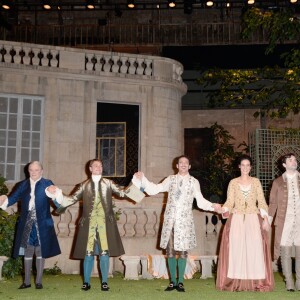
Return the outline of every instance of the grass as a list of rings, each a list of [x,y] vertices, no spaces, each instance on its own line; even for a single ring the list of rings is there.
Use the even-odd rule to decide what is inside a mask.
[[[141,300],[146,299],[163,300],[167,299],[212,300],[256,299],[273,300],[299,299],[300,295],[300,291],[292,293],[285,290],[285,286],[280,273],[274,273],[275,277],[275,290],[272,292],[222,292],[215,289],[215,279],[201,279],[196,275],[194,279],[185,280],[184,285],[185,283],[186,293],[180,293],[175,290],[170,292],[163,292],[168,285],[169,281],[165,279],[141,280],[124,280],[122,276],[117,275],[109,279],[110,292],[104,292],[101,291],[99,278],[94,277],[90,280],[92,288],[88,291],[81,291],[82,279],[81,275],[44,275],[43,280],[44,289],[40,290],[36,290],[33,284],[31,288],[20,290],[18,288],[22,282],[22,278],[18,277],[9,280],[3,279],[0,283],[0,299],[41,300],[45,299],[66,300],[73,300],[87,298],[90,300],[97,299],[116,299],[124,300],[131,299]]]

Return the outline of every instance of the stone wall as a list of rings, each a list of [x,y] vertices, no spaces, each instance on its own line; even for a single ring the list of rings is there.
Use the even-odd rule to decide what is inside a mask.
[[[0,94],[11,94],[30,95],[44,97],[44,112],[43,153],[44,177],[49,178],[67,194],[73,189],[74,185],[86,179],[85,165],[88,160],[95,157],[96,117],[97,101],[140,105],[140,167],[151,180],[158,182],[167,175],[173,173],[172,159],[182,153],[181,97],[186,93],[186,86],[182,81],[181,75],[183,71],[182,65],[174,60],[159,57],[55,47],[32,44],[23,44],[1,41],[0,84]],[[128,255],[138,252],[161,253],[157,248],[157,237],[161,211],[163,207],[164,193],[155,197],[151,197],[136,206],[125,200],[116,203],[122,210],[120,230],[126,251]],[[62,252],[60,256],[47,260],[46,267],[52,267],[56,261],[64,273],[79,273],[79,261],[70,259],[78,211],[75,206],[61,217],[54,216]],[[121,261],[116,259],[116,268],[121,268]],[[9,187],[13,186],[16,182],[8,182]]]
[[[186,110],[182,111],[182,128],[203,128],[212,126],[216,122],[224,127],[235,138],[234,145],[237,146],[244,141],[248,144],[248,134],[256,129],[265,128],[276,128],[280,129],[289,128],[293,128],[300,129],[300,115],[290,115],[285,119],[280,119],[272,120],[268,118],[264,120],[258,118],[254,118],[253,115],[258,109],[232,109],[230,110],[224,109],[218,110]]]

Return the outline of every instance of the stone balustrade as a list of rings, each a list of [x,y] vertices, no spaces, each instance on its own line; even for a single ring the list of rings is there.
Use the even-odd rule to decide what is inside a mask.
[[[123,257],[111,258],[110,265],[110,277],[116,271],[124,273],[126,279],[152,278],[148,271],[147,262],[149,255],[162,255],[162,250],[158,248],[159,240],[159,234],[163,207],[158,206],[148,207],[128,206],[127,201],[116,201],[116,210],[121,210],[121,214],[117,223],[118,227],[124,246],[126,254]],[[219,216],[213,213],[194,210],[194,216],[197,239],[197,247],[190,252],[191,256],[196,257],[200,264],[203,273],[201,278],[211,277],[211,265],[216,262],[217,248],[221,227],[223,226]],[[58,256],[46,259],[45,268],[51,268],[56,264],[66,274],[80,274],[80,261],[71,258],[71,253],[76,231],[76,225],[80,215],[80,208],[78,202],[68,208],[64,214],[53,217],[62,253]],[[95,260],[95,266],[93,270],[93,276],[98,276],[97,260]],[[17,210],[17,206],[15,205],[7,210],[14,213]],[[137,259],[132,261],[132,257]]]
[[[60,69],[79,72],[81,73],[87,71],[93,72],[98,75],[103,74],[107,74],[122,76],[132,76],[129,78],[144,79],[148,79],[165,82],[176,82],[181,84],[184,91],[186,91],[186,87],[182,80],[183,67],[179,62],[166,58],[143,55],[139,55],[124,53],[101,51],[95,51],[84,49],[79,49],[58,47],[43,45],[19,43],[7,41],[0,41],[0,62],[9,64],[22,65]]]

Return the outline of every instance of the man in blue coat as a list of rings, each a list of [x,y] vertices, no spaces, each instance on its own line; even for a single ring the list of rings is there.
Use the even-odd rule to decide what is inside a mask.
[[[56,234],[52,217],[50,211],[50,201],[53,201],[46,194],[46,189],[54,183],[50,180],[42,178],[43,168],[41,163],[37,161],[33,161],[29,165],[28,169],[30,177],[20,182],[12,193],[8,197],[4,195],[0,196],[0,207],[4,210],[8,207],[13,205],[20,200],[21,206],[20,216],[17,224],[17,228],[13,251],[13,257],[24,256],[24,261],[25,277],[23,282],[19,289],[31,288],[31,273],[33,258],[35,253],[37,273],[35,283],[36,289],[43,289],[42,278],[45,261],[45,258],[53,257],[61,253]]]

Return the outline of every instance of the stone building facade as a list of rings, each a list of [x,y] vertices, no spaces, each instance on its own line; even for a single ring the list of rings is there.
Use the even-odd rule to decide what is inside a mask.
[[[37,96],[43,99],[43,119],[41,160],[44,166],[44,176],[53,180],[56,185],[62,188],[65,193],[69,193],[76,184],[86,179],[84,167],[88,160],[95,157],[96,118],[97,102],[133,104],[140,106],[139,169],[143,171],[151,181],[158,182],[168,175],[173,173],[172,160],[184,151],[184,129],[208,127],[217,122],[226,128],[236,139],[236,145],[248,139],[248,133],[262,126],[261,120],[253,118],[254,109],[220,110],[181,110],[181,97],[187,93],[187,87],[182,81],[183,68],[181,64],[171,59],[154,56],[119,53],[47,46],[1,41],[0,82],[0,96],[7,95]],[[116,200],[116,205],[122,212],[118,225],[127,255],[161,254],[158,244],[162,213],[166,198],[165,194],[145,198],[140,204],[134,204],[125,200]],[[56,262],[64,273],[75,274],[80,273],[80,262],[70,257],[80,207],[73,205],[62,217],[54,216],[62,254],[46,261],[46,267],[52,267]],[[198,247],[190,254],[201,255],[216,255],[221,221],[214,225],[210,222],[212,214],[195,210]],[[291,116],[287,119],[281,122],[268,120],[268,126],[300,128],[300,117]],[[124,267],[120,258],[114,258],[111,263],[113,270],[123,271]],[[16,183],[12,181],[7,183],[11,187]]]

